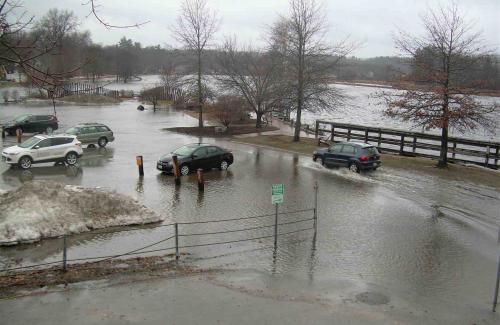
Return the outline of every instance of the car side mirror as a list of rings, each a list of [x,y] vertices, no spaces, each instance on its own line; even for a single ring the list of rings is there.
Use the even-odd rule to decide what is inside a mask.
[[[40,147],[41,146],[37,145],[32,148],[34,149],[39,149]]]
[[[194,158],[192,159],[199,157],[197,155],[193,154],[192,153],[191,158]]]

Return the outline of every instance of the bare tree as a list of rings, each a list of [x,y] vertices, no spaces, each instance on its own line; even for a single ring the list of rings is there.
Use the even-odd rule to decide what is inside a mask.
[[[486,47],[482,42],[480,33],[473,30],[473,24],[465,20],[455,3],[448,7],[430,11],[421,19],[426,33],[422,36],[415,36],[401,31],[395,38],[396,47],[404,54],[411,56],[417,73],[413,73],[413,81],[426,86],[422,91],[409,90],[396,94],[382,92],[380,95],[388,105],[386,112],[388,116],[400,118],[427,129],[441,129],[441,148],[438,166],[446,166],[448,153],[448,134],[450,126],[461,132],[481,126],[488,128],[494,123],[488,118],[488,114],[500,106],[496,103],[491,105],[483,104],[473,97],[474,93],[473,89],[463,87],[463,82],[476,62],[489,53]]]
[[[262,118],[264,114],[269,113],[280,104],[284,96],[285,87],[283,87],[281,72],[281,62],[278,56],[271,52],[263,52],[249,47],[239,50],[234,39],[227,39],[221,49],[218,58],[218,69],[217,78],[223,89],[230,93],[234,93],[243,97],[256,114],[256,128],[262,127]]]
[[[42,57],[52,54],[58,46],[62,37],[75,26],[71,19],[65,20],[58,20],[56,24],[48,24],[43,20],[37,24],[35,32],[27,33],[33,26],[34,20],[34,16],[28,16],[20,1],[10,0],[0,0],[0,61],[5,62],[18,67],[23,70],[30,79],[36,84],[41,87],[52,87],[58,84],[63,79],[82,67],[80,65],[66,71],[59,72],[49,71],[39,64]],[[37,32],[45,29],[37,27],[49,27],[50,31],[44,32]]]
[[[161,86],[156,86],[156,87],[149,89],[142,90],[140,96],[142,100],[142,101],[151,103],[153,106],[153,110],[155,111],[157,107],[161,100],[165,100],[166,99],[165,88]]]
[[[314,0],[290,0],[290,14],[286,17],[282,17],[281,21],[286,24],[280,28],[280,33],[286,32],[287,43],[284,49],[289,78],[295,106],[297,122],[295,128],[293,141],[300,141],[301,115],[303,110],[315,111],[324,110],[333,110],[342,104],[346,98],[340,90],[331,85],[332,69],[356,47],[346,39],[336,44],[330,44],[325,41],[325,34],[327,30],[327,22],[323,5]]]
[[[212,106],[213,111],[219,120],[225,127],[229,127],[233,123],[239,121],[245,120],[249,111],[248,103],[242,97],[236,96],[219,96],[216,101]]]
[[[181,8],[181,12],[177,20],[177,25],[171,27],[175,37],[180,42],[187,48],[195,52],[197,60],[196,82],[198,95],[199,115],[199,127],[203,127],[203,103],[204,101],[202,79],[202,58],[205,50],[218,28],[219,22],[216,12],[209,9],[206,0],[184,0]]]

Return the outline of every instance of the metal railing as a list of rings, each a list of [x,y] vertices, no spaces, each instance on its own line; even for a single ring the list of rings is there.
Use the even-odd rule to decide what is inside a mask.
[[[360,140],[366,142],[376,143],[378,147],[381,151],[399,153],[400,155],[419,156],[431,158],[437,158],[441,149],[441,136],[432,134],[399,130],[395,129],[381,128],[333,122],[329,121],[317,120],[314,131],[316,136],[321,142],[328,143],[334,142],[340,139],[351,140]],[[448,159],[453,162],[459,162],[476,164],[495,169],[499,169],[500,151],[500,142],[487,141],[468,139],[456,137],[448,137]],[[324,141],[319,138],[321,135],[325,136]]]
[[[80,258],[68,258],[68,249],[69,235],[62,236],[62,256],[61,260],[50,262],[40,263],[0,269],[0,273],[25,270],[51,266],[60,264],[63,271],[67,270],[69,263],[91,261],[98,263],[121,257],[171,251],[175,251],[175,260],[180,259],[180,249],[228,244],[232,243],[254,241],[269,238],[275,238],[275,250],[278,237],[309,230],[314,230],[316,235],[317,229],[317,209],[315,205],[315,208],[279,212],[270,214],[227,219],[208,220],[188,222],[180,222],[160,225],[152,227],[137,227],[113,230],[95,231],[96,235],[117,233],[162,228],[167,228],[174,231],[174,235],[166,237],[138,248],[123,253],[112,255],[95,256]],[[282,222],[266,223],[260,225],[241,228],[230,229],[215,231],[205,231],[183,232],[180,226],[195,225],[199,225],[211,223],[232,223],[239,221],[275,217],[274,220],[278,220],[278,216],[302,213],[312,212],[313,216],[311,217]],[[274,229],[274,234],[269,234],[228,240],[210,241],[193,244],[188,243],[182,244],[179,239],[194,237],[207,236],[242,233],[267,229]],[[303,226],[298,229],[288,230],[282,232],[278,232],[278,228],[291,225],[305,224],[312,221],[314,225]],[[171,243],[173,241],[171,245],[166,247],[150,249],[161,244]],[[2,241],[0,245],[5,245],[18,243],[15,241]]]

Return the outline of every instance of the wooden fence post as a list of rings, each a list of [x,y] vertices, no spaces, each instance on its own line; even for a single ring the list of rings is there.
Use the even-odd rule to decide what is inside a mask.
[[[417,138],[415,135],[413,138],[413,144],[412,151],[414,155],[416,152],[416,148]]]
[[[403,135],[401,135],[401,139],[400,150],[399,154],[402,155],[403,155],[404,151],[404,146],[405,136]]]

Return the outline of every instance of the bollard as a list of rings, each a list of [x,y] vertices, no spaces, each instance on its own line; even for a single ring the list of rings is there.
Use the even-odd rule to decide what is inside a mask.
[[[197,168],[197,174],[198,186],[198,190],[200,191],[204,191],[204,184],[203,169],[199,168],[198,170]]]
[[[22,129],[18,128],[19,129],[16,129],[17,142],[20,143],[21,143],[22,139]]]
[[[66,272],[67,270],[67,237],[65,234],[63,237],[63,271]]]
[[[177,155],[173,155],[172,158],[173,170],[175,181],[175,185],[180,185],[181,181],[180,180],[180,173],[178,159]]]
[[[178,223],[176,223],[174,224],[175,234],[175,250],[176,260],[178,260],[180,256],[179,252],[178,231]]]
[[[143,161],[143,156],[136,156],[136,163],[138,167],[139,176],[144,176]]]
[[[5,129],[6,128],[2,127],[2,135],[1,133],[2,139],[5,139],[6,138]]]

